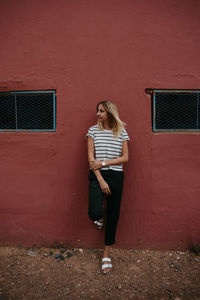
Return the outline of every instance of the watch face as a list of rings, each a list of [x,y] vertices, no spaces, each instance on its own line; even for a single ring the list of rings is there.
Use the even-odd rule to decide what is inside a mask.
[[[106,164],[103,160],[102,165],[103,166],[107,165]]]

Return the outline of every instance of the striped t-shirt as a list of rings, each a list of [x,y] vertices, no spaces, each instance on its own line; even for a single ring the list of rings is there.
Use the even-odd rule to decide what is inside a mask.
[[[94,141],[95,153],[95,159],[100,161],[104,161],[117,158],[121,156],[122,154],[122,145],[123,141],[127,140],[131,140],[130,139],[125,129],[124,129],[118,137],[119,138],[115,138],[113,134],[112,130],[105,130],[107,129],[101,130],[99,129],[98,125],[93,125],[95,126],[90,127],[86,136],[90,136]],[[101,168],[101,170],[107,170],[111,169],[117,171],[122,171],[123,169],[123,164],[119,164],[119,165],[106,166]]]

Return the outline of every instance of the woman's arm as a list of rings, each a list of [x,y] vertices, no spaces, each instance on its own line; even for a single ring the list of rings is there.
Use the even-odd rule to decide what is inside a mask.
[[[93,140],[89,135],[87,140],[88,156],[88,160],[90,168],[92,169],[96,177],[103,192],[103,193],[107,194],[111,194],[110,188],[109,187],[105,180],[103,178],[99,170],[99,168],[93,170],[92,167],[92,162],[95,161],[94,154],[94,142]]]
[[[122,148],[122,155],[119,157],[114,159],[108,160],[105,161],[106,165],[106,166],[113,165],[117,165],[128,162],[129,157],[128,148],[128,141],[123,141]],[[96,159],[91,159],[90,164],[90,166],[93,171],[102,168],[102,162],[100,161],[94,160]]]

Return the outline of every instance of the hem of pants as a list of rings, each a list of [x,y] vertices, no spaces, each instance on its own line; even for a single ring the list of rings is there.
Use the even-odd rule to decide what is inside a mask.
[[[111,243],[106,242],[108,243],[105,243],[105,246],[110,246],[116,243],[115,242],[115,241]]]
[[[94,216],[96,217],[91,216],[88,214],[90,220],[94,221],[98,221],[103,218],[102,216],[98,217]]]

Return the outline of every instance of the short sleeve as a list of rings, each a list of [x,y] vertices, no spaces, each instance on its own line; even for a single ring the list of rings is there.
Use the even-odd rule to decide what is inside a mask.
[[[122,139],[123,141],[128,140],[126,141],[130,140],[130,138],[125,128],[122,132]]]
[[[90,136],[93,140],[94,138],[94,132],[91,127],[90,127],[86,135],[86,137]]]

